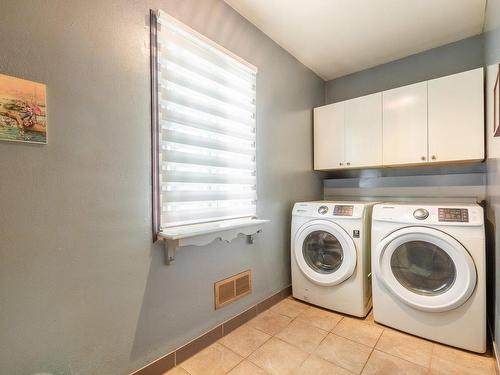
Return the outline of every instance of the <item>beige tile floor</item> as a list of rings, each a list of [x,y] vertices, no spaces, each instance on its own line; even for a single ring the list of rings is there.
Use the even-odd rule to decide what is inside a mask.
[[[290,297],[284,300],[166,373],[170,375],[263,375],[267,374],[322,375],[382,374],[395,375],[418,375],[422,374],[439,375],[495,375],[495,361],[490,355],[479,355],[438,344],[399,332],[375,323],[371,313],[364,319],[358,319],[335,313],[305,304]]]

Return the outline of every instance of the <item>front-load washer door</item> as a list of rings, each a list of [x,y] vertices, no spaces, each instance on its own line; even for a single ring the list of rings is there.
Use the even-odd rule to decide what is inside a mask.
[[[295,238],[295,258],[300,269],[305,276],[311,281],[319,285],[328,286],[336,285],[344,281],[350,277],[355,270],[356,262],[356,250],[354,242],[347,232],[335,223],[324,220],[315,220],[303,225],[299,230]]]
[[[381,241],[377,246],[373,264],[375,277],[382,282],[389,291],[401,301],[414,308],[424,311],[432,311],[436,312],[447,311],[458,307],[465,303],[471,295],[476,285],[476,271],[472,258],[464,246],[451,236],[436,229],[424,227],[407,227],[393,232]]]

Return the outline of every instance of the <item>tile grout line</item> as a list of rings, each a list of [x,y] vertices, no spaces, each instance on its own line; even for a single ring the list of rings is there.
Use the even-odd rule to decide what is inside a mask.
[[[242,359],[238,362],[226,372],[224,373],[227,374],[230,372],[245,360],[245,358],[241,356],[237,355]],[[221,344],[224,348],[226,346],[224,346]],[[234,351],[232,352],[236,354],[238,354],[234,352]],[[228,349],[231,351],[229,348]]]
[[[217,341],[219,344],[227,348],[244,359],[248,359],[248,357],[256,351],[271,339],[273,336],[256,328],[249,326],[249,328],[254,329],[269,336],[271,336],[265,340],[265,341],[256,348],[249,354],[245,356],[240,355],[242,354],[237,353],[226,345],[221,342]],[[243,326],[242,324],[241,328]]]
[[[301,321],[303,320],[298,320],[299,316],[304,313],[307,309],[306,309],[294,317],[287,326],[286,326],[279,332],[275,335],[272,337],[275,337],[280,340],[288,344],[293,346],[298,349],[307,353],[309,355],[306,359],[307,360],[316,350],[326,338],[331,331],[332,330],[328,331],[315,326],[313,324],[309,324],[307,320]],[[292,324],[294,322],[303,322],[309,326],[320,330],[324,332],[326,332],[326,334],[323,338],[314,349],[311,353],[309,353],[300,348],[296,345],[292,343],[290,343],[276,336],[277,335],[282,332]],[[335,329],[335,327],[343,318],[343,316],[334,326]],[[304,360],[300,366],[299,367],[306,361]]]
[[[320,342],[316,347],[312,353],[310,353],[308,358],[313,355],[326,338],[331,334],[335,336],[366,347],[370,348],[370,346],[358,342],[346,337],[341,336],[334,332],[334,329],[341,324],[341,322],[347,317],[351,317],[346,315],[335,313],[341,316],[341,318],[333,327],[330,331],[323,330],[328,333]],[[369,356],[366,361],[361,371],[362,372],[372,354],[375,347],[383,333],[385,329],[380,327],[382,331],[373,347],[371,347],[371,351]],[[320,356],[317,357],[321,358],[329,363],[341,368],[351,373],[351,370],[344,367],[340,364],[332,362],[331,361]],[[358,318],[358,320],[366,323],[372,325],[366,321],[366,316],[363,318]]]
[[[431,358],[429,364],[429,370],[433,369],[432,368],[432,364],[434,357],[434,355],[435,343],[432,343]]]
[[[393,331],[398,334],[404,335],[408,335],[410,338],[420,340],[427,342],[431,344],[431,351],[430,358],[432,362],[433,351],[436,344],[432,342],[413,335],[398,331],[391,328],[385,328],[379,327],[383,330],[374,347],[373,346],[373,350],[378,350],[378,351],[391,356],[399,359],[409,363],[410,364],[418,366],[424,369],[430,370],[430,360],[428,366],[424,366],[418,363],[409,360],[397,354],[392,353],[388,352],[383,349],[376,347],[378,343],[384,334],[385,332],[389,332]],[[371,353],[370,356],[371,358]]]
[[[312,353],[308,353],[294,344],[288,342],[276,336],[282,332],[292,324],[294,321],[300,321],[296,319],[309,308],[305,309],[298,314],[294,318],[287,315],[282,314],[276,311],[272,310],[272,307],[268,309],[277,314],[291,319],[286,326],[283,327],[280,331],[275,334],[271,335],[268,333],[261,330],[256,327],[251,327],[270,336],[270,337],[251,353],[245,358],[249,358],[252,354],[269,341],[273,338],[275,338],[280,341],[287,344],[292,346],[297,349],[302,351],[307,354],[306,358],[301,362],[297,368],[298,369],[304,364],[306,360],[312,356],[314,352],[321,343],[328,335],[331,331],[322,330],[323,332],[327,332],[325,336],[315,348]],[[266,370],[261,367],[257,364],[249,360],[253,364],[263,370],[267,372]],[[290,295],[287,299],[295,300]],[[316,328],[321,329],[312,325],[313,324],[307,324]],[[343,319],[343,316],[339,321]],[[276,303],[273,307],[277,305]],[[339,323],[337,322],[335,326]]]
[[[308,353],[308,355],[302,363],[298,366],[296,370],[300,369],[307,360],[312,357],[312,356],[314,352],[312,353]]]
[[[266,372],[268,371],[249,359],[249,357],[273,338],[283,343],[290,345],[306,354],[304,360],[301,361],[295,370],[300,369],[309,358],[316,356],[328,362],[351,373],[352,371],[339,364],[317,355],[317,351],[330,334],[348,341],[371,349],[367,358],[360,371],[360,375],[366,370],[368,362],[373,358],[374,350],[389,356],[428,371],[431,371],[433,362],[436,357],[436,348],[438,344],[434,342],[409,334],[409,337],[431,343],[430,360],[426,366],[416,363],[398,355],[386,351],[376,347],[384,334],[393,332],[397,334],[406,335],[406,333],[378,324],[374,321],[367,321],[370,312],[363,318],[355,317],[323,309],[319,307],[298,301],[289,296],[268,308],[258,313],[249,320],[225,335],[224,324],[221,324],[222,328],[222,336],[210,345],[219,344],[239,357],[239,361],[224,374],[229,373],[246,360],[252,364]],[[223,338],[245,325],[250,328],[269,336],[265,340],[249,353],[248,355],[244,356],[237,353],[230,347],[220,342]],[[277,336],[290,327],[295,322],[301,322],[326,334],[314,348],[311,352],[307,351],[292,343],[291,343]],[[343,322],[345,318],[352,319],[357,322],[382,329],[373,346],[362,343],[336,333],[333,331]],[[276,333],[271,334],[249,324],[254,319],[266,311],[277,316],[283,317],[289,320],[285,326]],[[330,330],[323,329],[311,323],[312,319],[303,319],[301,318],[310,308],[335,314],[339,319]],[[287,315],[273,308],[288,299],[309,307],[304,309],[294,316]],[[177,354],[174,350],[174,367],[178,366],[188,374],[192,374],[181,364],[177,365]],[[489,366],[494,368],[494,362]],[[491,355],[486,357],[491,359]]]
[[[248,322],[264,312],[268,311],[275,305],[289,298],[289,296],[282,298],[269,307],[258,313],[258,305],[265,302],[270,299],[280,294],[282,295],[289,287],[288,287],[281,290],[273,295],[250,307],[234,317],[227,320],[218,325],[221,327],[221,337],[213,342],[211,344],[195,353],[191,357],[206,349],[210,346],[216,343],[219,343],[219,340],[226,336],[224,333],[224,325],[243,314],[255,308],[256,308],[256,316],[252,318],[246,322],[240,325],[241,326],[248,323]],[[189,373],[182,365],[188,358],[181,362],[177,364],[177,351],[182,348],[188,345],[204,336],[206,334],[218,328],[216,327],[212,329],[212,330],[202,334],[198,337],[194,338],[179,348],[178,348],[169,354],[173,354],[173,360],[174,366],[168,369],[167,372],[177,367],[180,367],[184,370]],[[139,375],[139,372],[143,370],[157,362],[161,357],[129,375]],[[243,357],[233,351],[229,348],[229,349],[240,357]],[[269,334],[260,330],[260,331],[269,335]],[[221,344],[226,348],[227,348],[225,345]]]
[[[275,334],[271,334],[262,330],[257,327],[252,327],[254,326],[249,325],[249,327],[256,330],[269,336],[269,338],[267,339],[260,345],[249,354],[245,357],[238,364],[246,360],[247,360],[254,365],[262,370],[267,373],[267,371],[256,363],[253,362],[249,357],[265,344],[273,338],[275,338],[283,342],[284,341],[275,336],[288,327],[295,319],[277,312],[271,309],[274,305],[269,308],[259,313],[253,318],[249,321],[242,325],[248,324],[250,321],[256,318],[260,315],[266,312],[270,311],[278,315],[286,317],[291,319],[284,328]],[[283,301],[279,301],[276,305],[280,303]],[[285,300],[289,298],[289,297],[282,299]],[[221,345],[226,346],[221,343]]]
[[[365,369],[367,364],[372,356],[374,351],[375,351],[375,348],[383,334],[385,330],[386,329],[382,329],[382,331],[377,340],[372,348],[370,353],[360,372],[361,375]]]
[[[319,328],[310,324],[304,323],[310,327],[315,328],[322,331],[326,333],[326,334],[321,340],[311,353],[310,353],[299,347],[296,344],[288,342],[285,340],[279,337],[277,337],[277,335],[285,330],[288,326],[292,324],[295,320],[292,320],[289,324],[289,325],[279,332],[274,336],[272,337],[275,337],[281,341],[282,341],[306,353],[310,355],[314,354],[316,350],[327,337],[330,333],[333,333],[331,331],[327,331]]]
[[[315,353],[317,349],[321,344],[328,336],[330,334],[340,338],[345,339],[351,342],[368,347],[370,346],[368,346],[347,338],[346,338],[335,333],[333,331],[340,323],[345,317],[346,316],[343,316],[332,329],[319,344],[311,355]],[[336,363],[333,362],[327,359],[320,356],[317,356],[320,358],[333,365],[343,369],[350,373],[355,374],[349,369],[345,368],[342,364]],[[368,360],[371,355],[371,351],[370,354],[361,371],[363,371],[364,367],[368,361]],[[373,350],[375,348],[372,348],[372,352]]]
[[[234,351],[230,348],[223,344],[218,341],[221,339],[219,339],[205,348],[199,352],[197,354],[210,347],[214,345],[214,344],[218,344],[220,345],[234,354],[241,358],[242,359],[238,362],[226,372],[224,373],[226,374],[230,372],[242,362],[247,358],[245,357],[244,357]],[[177,366],[173,367],[180,367],[184,370],[189,374],[192,375],[187,369],[182,366],[182,363]],[[188,362],[187,361],[187,360],[183,362],[184,363]]]
[[[361,343],[350,338],[345,337],[338,334],[332,331],[333,332],[329,332],[339,338],[344,339],[351,342],[356,344],[361,345],[367,348],[375,348],[371,346],[366,344]],[[376,343],[378,343],[378,338],[377,341]]]
[[[190,372],[186,369],[183,367],[182,366],[182,364],[178,366],[176,366],[173,368],[167,371],[167,373],[177,367],[179,367],[183,369],[181,370],[183,370],[190,375],[192,375],[191,372]]]
[[[336,336],[347,340],[354,343],[363,345],[371,349],[370,354],[367,359],[362,368],[361,373],[365,368],[372,355],[375,350],[377,345],[385,331],[388,331],[388,328],[386,328],[366,320],[369,314],[369,312],[364,318],[347,316],[348,315],[342,315],[341,319],[338,321],[330,331],[322,330],[328,333],[320,342],[313,351],[312,353],[307,353],[309,354],[308,358],[314,354],[319,346],[320,346],[330,333]],[[379,328],[382,330],[376,341],[374,345],[372,346],[364,344],[347,337],[345,337],[334,332],[335,328],[340,325],[345,318],[351,318],[357,321],[365,323],[373,327]],[[390,356],[397,358],[406,362],[410,364],[418,366],[424,369],[430,369],[430,365],[426,367],[385,351],[381,349],[377,349],[381,352]],[[349,371],[349,370],[336,363],[331,362],[325,359],[326,361],[342,368]],[[302,313],[293,318],[289,325],[294,322]],[[295,344],[288,343],[291,345],[299,349]],[[432,348],[434,348],[434,342],[433,344]],[[312,324],[309,325],[315,327]],[[287,328],[285,327],[282,331]]]
[[[422,366],[421,364],[415,363],[392,353],[387,352],[381,349],[378,349],[377,346],[384,333],[392,331],[392,329],[378,324],[374,321],[366,321],[367,317],[362,318],[352,317],[371,326],[380,328],[382,331],[371,349],[370,354],[363,366],[361,373],[365,370],[367,364],[372,357],[375,350],[390,356],[401,360],[409,364],[417,366],[422,369],[431,371],[432,361],[434,357],[434,349],[437,343],[410,335],[410,337],[429,342],[432,344],[431,348],[430,363],[426,366]],[[356,341],[346,337],[344,337],[333,332],[338,325],[347,317],[349,316],[337,313],[334,313],[341,316],[341,319],[335,324],[331,330],[327,331],[315,326],[316,325],[311,324],[306,320],[301,320],[300,317],[307,309],[293,317],[271,310],[277,314],[292,319],[284,328],[274,335],[271,336],[281,341],[291,345],[300,350],[305,351],[293,344],[279,338],[277,335],[288,327],[295,321],[302,321],[311,326],[319,329],[327,333],[324,337],[311,353],[306,352],[308,355],[298,368],[302,366],[305,361],[316,354],[317,349],[330,334],[340,337],[354,343],[363,345],[370,348],[370,346]],[[340,365],[326,360],[326,361],[346,370],[350,372],[350,370],[346,369]],[[404,334],[398,330],[394,330],[394,332]],[[318,310],[329,311],[320,308]],[[313,308],[317,308],[319,307],[311,306]],[[293,300],[293,298],[289,297],[288,298]]]
[[[374,346],[374,349],[378,350],[378,351],[391,356],[409,363],[423,368],[426,369],[430,369],[430,362],[429,360],[429,365],[425,366],[422,365],[409,360],[410,359],[405,358],[400,355],[389,352],[381,348],[375,348]],[[432,359],[432,349],[430,358]],[[386,330],[387,329],[384,329],[384,333]]]
[[[273,337],[280,332],[290,325],[293,320],[293,318],[290,322],[289,321],[285,327],[277,333],[276,334],[272,334],[268,332],[266,332],[261,329],[257,327],[251,326],[250,324],[250,327],[255,329],[272,337]],[[284,316],[284,315],[279,314],[279,315]],[[257,314],[257,316],[255,318],[259,316]]]

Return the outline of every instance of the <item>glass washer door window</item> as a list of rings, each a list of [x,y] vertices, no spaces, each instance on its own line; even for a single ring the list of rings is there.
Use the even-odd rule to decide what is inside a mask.
[[[438,295],[443,293],[450,289],[454,283],[456,278],[456,269],[453,261],[449,255],[444,250],[432,243],[424,241],[408,241],[394,250],[391,257],[391,268],[395,277],[404,287],[413,292],[422,295]]]
[[[305,238],[302,249],[304,258],[309,266],[317,272],[324,274],[329,274],[338,270],[342,263],[344,256],[342,246],[336,237],[330,233],[325,231],[314,231]]]
[[[355,270],[357,258],[356,248],[353,240],[345,230],[335,223],[324,220],[312,220],[298,229],[294,242],[294,254],[297,265],[300,270],[306,278],[315,283],[322,286],[330,286],[339,284],[350,277]]]
[[[438,312],[451,310],[460,306],[468,300],[475,288],[477,277],[474,263],[469,253],[456,239],[445,233],[435,229],[424,227],[407,227],[395,231],[383,239],[375,248],[373,254],[373,272],[376,279],[384,285],[387,290],[401,301],[414,308],[424,311],[431,311]]]

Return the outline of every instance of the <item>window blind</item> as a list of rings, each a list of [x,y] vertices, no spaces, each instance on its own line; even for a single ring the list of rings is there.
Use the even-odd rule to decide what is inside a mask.
[[[159,12],[157,30],[158,98],[159,166],[160,228],[228,219],[256,216],[256,69],[252,66],[163,12]]]

